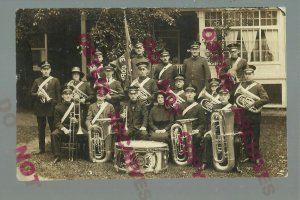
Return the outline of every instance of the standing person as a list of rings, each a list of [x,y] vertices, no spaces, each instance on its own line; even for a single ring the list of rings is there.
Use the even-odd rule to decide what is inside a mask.
[[[79,106],[71,102],[72,98],[73,94],[72,96],[73,87],[66,85],[67,86],[63,87],[62,94],[63,102],[60,103],[55,106],[54,117],[54,123],[55,129],[51,134],[53,139],[54,153],[55,157],[54,164],[61,161],[61,153],[60,149],[61,145],[61,140],[64,138],[71,137],[71,134],[73,130],[75,134],[76,134],[78,130],[80,121],[79,123],[78,119],[74,116],[71,117],[75,105],[76,107]],[[85,129],[82,129],[83,133],[83,140],[86,145],[87,143],[87,133]],[[72,131],[70,125],[72,122],[73,124],[73,129]],[[82,114],[81,110],[79,114],[79,115],[83,115]],[[85,149],[85,153],[87,153],[87,149]],[[79,138],[79,135],[75,136]]]
[[[89,67],[89,73],[87,79],[89,82],[90,80],[90,87],[93,88],[94,84],[96,79],[98,79],[102,77],[104,77],[103,60],[103,53],[97,49],[96,50],[94,54],[94,57],[92,61],[92,63]]]
[[[85,126],[84,121],[86,118],[89,105],[94,101],[95,101],[95,93],[88,83],[81,80],[84,76],[85,74],[82,72],[81,71],[79,67],[76,66],[72,68],[72,80],[67,83],[67,85],[72,87],[73,89],[73,94],[77,94],[72,96],[74,97],[74,98],[79,100],[82,113],[82,118],[81,116],[82,121],[82,125]]]
[[[164,50],[161,54],[160,60],[161,58],[162,63],[156,65],[154,72],[154,79],[158,81],[163,80],[169,80],[170,82],[170,86],[173,87],[174,87],[174,83],[173,78],[177,73],[177,67],[171,63],[170,62],[170,55],[168,51]]]
[[[224,78],[226,78],[230,77],[234,84],[235,83],[241,81],[242,81],[242,75],[243,73],[242,68],[247,65],[247,60],[243,59],[240,56],[239,58],[240,50],[240,45],[236,43],[234,43],[227,46],[229,49],[230,54],[230,58],[227,58],[225,61],[226,66],[221,69],[220,73],[220,77],[225,76]],[[232,88],[228,88],[226,89],[230,89]]]
[[[242,107],[243,111],[242,113],[245,120],[250,123],[249,130],[243,130],[244,133],[248,132],[254,134],[241,135],[247,138],[245,145],[248,150],[250,146],[250,157],[254,162],[258,155],[260,150],[259,146],[260,132],[261,117],[261,113],[258,109],[265,105],[269,103],[269,99],[268,95],[263,86],[254,80],[254,72],[257,68],[253,65],[247,65],[242,68],[244,79],[243,81],[236,85],[231,95],[231,100],[234,99],[234,102],[230,103],[237,103],[238,107]],[[239,105],[237,102],[240,95],[245,95],[244,92],[248,93],[254,101],[251,103],[246,103],[245,107]],[[256,160],[257,163],[260,160]],[[252,111],[256,109],[257,111]],[[254,100],[253,95],[255,98]]]
[[[124,91],[121,85],[121,83],[113,78],[114,71],[116,68],[116,66],[110,63],[104,67],[105,78],[102,78],[105,80],[100,80],[100,82],[103,82],[109,85],[109,87],[110,93],[106,95],[106,101],[112,104],[114,107],[116,113],[119,113],[121,108],[120,103],[123,99],[125,95],[124,96]],[[96,87],[97,89],[97,86]]]
[[[124,119],[125,119],[125,125],[127,125],[126,129],[129,136],[132,140],[146,139],[150,138],[149,137],[147,130],[148,122],[148,111],[145,105],[138,101],[138,94],[139,88],[135,86],[131,86],[128,88],[128,92],[129,100],[127,104],[123,105],[122,111],[120,116]]]
[[[54,131],[54,127],[53,123],[54,117],[54,109],[56,104],[61,101],[60,92],[61,87],[58,79],[53,77],[50,75],[51,71],[51,67],[49,63],[45,62],[41,67],[42,77],[35,79],[31,89],[31,94],[34,98],[34,104],[35,112],[37,119],[38,126],[39,142],[39,150],[38,154],[45,153],[45,138],[46,118],[51,132]],[[51,149],[53,144],[51,143]],[[52,137],[51,140],[52,142]]]
[[[206,59],[200,56],[200,47],[201,43],[196,41],[192,43],[190,47],[190,51],[192,55],[191,57],[184,60],[183,65],[182,73],[185,75],[185,83],[186,85],[190,84],[190,83],[194,85],[197,89],[196,93],[198,94],[205,86],[208,88],[208,81],[211,77],[211,73],[207,63]]]
[[[144,53],[145,49],[144,51],[143,43],[139,42],[138,41],[134,47],[135,56],[131,59],[132,65],[132,80],[134,80],[139,76],[138,72],[138,68],[137,64],[141,62],[149,60],[145,57]],[[149,71],[151,72],[151,66],[149,62],[149,69],[150,69]],[[151,78],[151,73],[150,75]]]
[[[157,85],[155,80],[149,77],[148,77],[150,69],[149,70],[150,66],[149,62],[145,61],[143,61],[136,64],[138,68],[138,78],[135,79],[131,84],[131,86],[135,86],[139,87],[138,97],[141,102],[149,108],[149,111],[152,105],[154,97],[154,93],[158,91]]]

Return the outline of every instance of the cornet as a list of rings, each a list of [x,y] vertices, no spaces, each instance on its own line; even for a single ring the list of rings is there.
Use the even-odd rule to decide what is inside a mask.
[[[180,104],[186,101],[174,92],[175,91],[170,90],[168,91],[175,95],[176,99],[176,101]]]
[[[72,91],[73,95],[73,99],[78,99],[85,98],[89,97],[83,92],[79,89],[77,88],[76,87],[73,83],[73,81],[69,82],[67,85],[71,86],[72,88],[73,86],[73,93]]]
[[[50,98],[46,91],[42,88],[39,88],[37,93],[43,94],[42,95],[41,99],[40,99],[42,103],[48,102],[53,98]]]

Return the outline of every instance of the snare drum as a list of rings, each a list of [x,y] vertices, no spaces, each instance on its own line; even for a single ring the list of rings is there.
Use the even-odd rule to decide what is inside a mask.
[[[115,143],[114,167],[115,167],[117,171],[124,171],[128,173],[131,172],[137,172],[141,173],[150,172],[158,173],[159,171],[167,169],[168,165],[169,148],[167,144],[162,142],[149,141],[145,141],[139,140],[141,141],[122,141]]]

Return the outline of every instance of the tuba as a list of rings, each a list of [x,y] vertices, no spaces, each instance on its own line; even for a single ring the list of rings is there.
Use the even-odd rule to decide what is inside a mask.
[[[221,171],[227,172],[232,170],[235,165],[234,142],[234,113],[229,109],[223,110],[221,109],[211,114],[211,130],[203,136],[210,135],[212,139],[213,164],[216,170]]]
[[[236,103],[238,106],[248,110],[251,112],[255,113],[259,113],[261,111],[262,107],[256,108],[255,106],[251,106],[251,107],[248,105],[252,105],[255,101],[260,100],[260,97],[250,92],[242,87],[241,84],[240,84],[236,90],[235,94],[241,94],[236,99]]]
[[[149,95],[150,96],[152,95],[146,90],[142,87],[140,86],[138,91],[138,95],[137,99],[147,106],[148,106],[152,103],[148,100]]]
[[[107,149],[107,146],[108,142],[113,142],[107,139],[110,137],[113,137],[113,134],[111,130],[111,123],[107,124],[108,121],[111,121],[111,118],[103,118],[101,119],[97,119],[97,121],[103,124],[102,126],[97,125],[93,125],[95,126],[94,130],[90,131],[89,132],[89,139],[88,137],[89,145],[89,158],[91,162],[95,162],[102,163],[109,161],[112,157],[112,149]],[[104,127],[103,125],[105,125],[105,130],[107,131],[104,131]],[[107,123],[102,123],[105,122]]]
[[[213,109],[213,107],[216,103],[217,104],[221,103],[218,99],[214,97],[206,91],[205,86],[199,94],[198,97],[199,98],[203,97],[204,99],[201,100],[200,105],[206,110],[211,113]]]
[[[191,118],[193,119],[187,119],[177,120],[178,123],[172,125],[171,130],[170,128],[171,138],[172,148],[173,154],[173,158],[174,162],[178,165],[187,165],[191,159],[192,153],[192,121],[196,120],[196,118]]]

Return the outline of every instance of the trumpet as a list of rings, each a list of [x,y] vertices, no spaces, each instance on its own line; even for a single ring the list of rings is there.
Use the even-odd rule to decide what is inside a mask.
[[[203,108],[209,112],[212,112],[212,109],[215,104],[217,104],[221,103],[218,99],[214,97],[205,90],[205,89],[204,87],[200,93],[199,92],[198,98],[204,97],[202,98],[205,98],[201,100],[200,104]]]
[[[81,135],[84,134],[82,130],[81,123],[80,102],[79,104],[75,103],[73,110],[70,114],[70,125],[69,125],[71,132],[71,134],[69,138],[69,148],[68,146],[69,154],[69,160],[73,161],[74,159],[74,153],[75,153],[77,157],[77,135]],[[76,125],[78,122],[78,129],[76,133],[75,132]],[[78,117],[78,121],[77,119]]]
[[[42,95],[41,99],[40,99],[42,103],[48,102],[53,98],[50,98],[46,91],[42,88],[39,88],[37,93],[39,94],[43,94]]]
[[[261,98],[256,95],[243,88],[240,84],[236,90],[235,94],[241,94],[236,99],[236,103],[237,105],[250,111],[251,112],[255,113],[259,113],[261,111],[262,107],[256,108],[253,104],[255,101],[260,100],[260,99]],[[249,106],[252,105],[251,107]]]
[[[139,100],[147,106],[148,106],[152,103],[148,100],[149,95],[150,96],[152,95],[146,90],[142,87],[139,87],[138,95],[137,99]]]
[[[73,83],[75,82],[73,81],[69,82],[67,85],[71,86],[72,88],[73,86],[73,99],[79,100],[79,99],[83,98],[87,98],[88,96],[74,85]]]

